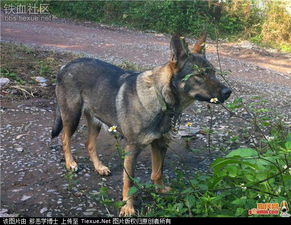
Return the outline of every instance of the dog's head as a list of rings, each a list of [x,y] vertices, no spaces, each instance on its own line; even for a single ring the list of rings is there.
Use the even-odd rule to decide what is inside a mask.
[[[232,90],[226,86],[219,81],[216,77],[215,73],[215,69],[211,63],[206,59],[205,55],[205,51],[204,44],[205,46],[206,35],[203,35],[196,43],[196,44],[189,49],[187,44],[184,38],[178,35],[174,35],[171,40],[171,64],[175,65],[175,73],[173,76],[173,81],[179,90],[179,92],[189,99],[195,99],[201,101],[205,101],[213,103],[222,103],[230,97]]]

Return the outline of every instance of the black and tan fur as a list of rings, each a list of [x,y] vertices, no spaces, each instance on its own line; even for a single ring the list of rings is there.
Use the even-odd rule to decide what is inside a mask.
[[[142,149],[149,144],[152,148],[152,171],[151,178],[162,193],[170,190],[163,184],[163,165],[168,143],[168,133],[171,128],[171,121],[196,99],[209,102],[211,98],[216,98],[221,102],[225,101],[231,94],[230,90],[216,79],[214,68],[202,53],[205,40],[205,36],[201,39],[189,50],[183,37],[174,34],[171,41],[171,54],[169,62],[163,65],[142,73],[127,71],[108,63],[96,59],[84,58],[74,60],[61,69],[57,77],[56,93],[58,106],[56,112],[56,117],[51,137],[57,137],[63,128],[63,147],[67,169],[72,170],[77,169],[77,165],[71,153],[71,137],[75,132],[82,113],[86,117],[88,124],[88,136],[86,146],[96,171],[101,175],[108,175],[110,171],[98,158],[96,151],[96,139],[103,123],[109,126],[117,125],[117,130],[125,139],[127,143],[125,149],[127,153],[124,160],[123,191],[123,200],[127,202],[121,209],[120,215],[127,216],[135,213],[132,197],[127,195],[132,183],[129,177],[134,177],[134,173],[137,157]],[[205,71],[192,76],[187,80],[182,79],[188,74],[193,73],[194,64]]]

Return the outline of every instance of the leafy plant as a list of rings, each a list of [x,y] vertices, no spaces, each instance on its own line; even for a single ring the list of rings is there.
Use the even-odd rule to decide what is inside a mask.
[[[271,141],[276,143],[275,151],[269,149],[265,154],[260,154],[257,150],[250,148],[240,148],[232,151],[223,158],[216,159],[211,165],[212,173],[208,175],[198,173],[192,178],[187,175],[182,171],[176,174],[177,178],[173,182],[175,188],[172,190],[171,194],[161,197],[153,192],[152,196],[155,208],[144,212],[146,215],[153,216],[247,216],[247,210],[252,208],[259,202],[280,202],[289,198],[291,183],[290,161],[291,147],[291,133],[283,139],[277,137]],[[277,130],[281,135],[282,133]]]
[[[2,68],[0,70],[0,75],[1,77],[5,77],[12,80],[18,84],[21,84],[22,85],[26,83],[22,78],[15,73],[14,72],[10,72],[6,69]]]
[[[42,76],[46,76],[50,75],[50,74],[52,71],[50,66],[48,62],[43,61],[39,61],[38,65],[39,67],[39,75]]]
[[[251,0],[230,0],[218,7],[218,1],[173,1],[169,0],[161,1],[148,1],[102,1],[68,2],[50,1],[50,12],[56,16],[65,17],[82,20],[89,20],[94,22],[126,26],[143,30],[154,31],[166,33],[173,33],[177,32],[189,35],[197,36],[207,30],[211,38],[215,38],[215,24],[218,24],[219,32],[223,34],[223,37],[231,39],[248,39],[260,44],[276,47],[285,51],[289,51],[290,47],[290,22],[291,18],[281,1],[277,2],[270,0],[264,2],[264,7],[259,7]],[[2,1],[4,5],[6,1]],[[275,44],[273,40],[277,40]]]

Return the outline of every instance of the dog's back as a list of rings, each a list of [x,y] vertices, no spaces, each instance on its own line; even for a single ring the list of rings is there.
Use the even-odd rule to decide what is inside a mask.
[[[117,89],[120,85],[120,76],[126,72],[122,69],[118,67],[100,60],[91,58],[79,58],[69,63],[58,73],[57,78],[57,86],[66,85],[72,85],[71,82],[77,83],[75,84],[78,85],[78,89],[84,89],[93,88],[99,84],[103,86],[110,85],[111,88]]]
[[[134,72],[130,71],[126,71],[116,66],[97,59],[85,58],[81,58],[73,61],[66,65],[57,75],[57,82],[56,93],[58,106],[55,124],[52,133],[52,137],[58,136],[63,127],[61,123],[65,122],[69,123],[71,132],[74,133],[79,121],[82,111],[89,110],[96,112],[98,111],[99,119],[106,124],[115,124],[117,117],[115,106],[116,97],[120,87],[129,75],[134,75]],[[61,114],[66,117],[68,121],[60,120],[60,111],[65,112]],[[107,105],[111,107],[103,107]]]

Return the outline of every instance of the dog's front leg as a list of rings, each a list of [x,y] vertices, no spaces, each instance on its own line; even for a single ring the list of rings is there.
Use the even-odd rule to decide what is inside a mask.
[[[140,153],[140,149],[135,145],[127,145],[125,149],[125,153],[126,155],[124,160],[124,164],[123,185],[123,201],[127,202],[126,203],[121,209],[120,214],[120,216],[130,216],[134,214],[135,214],[134,203],[134,201],[133,196],[128,196],[128,192],[133,183],[132,179],[134,176],[134,172],[136,164],[138,154]]]
[[[164,159],[166,154],[167,148],[167,139],[163,138],[151,142],[153,143],[151,145],[152,149],[151,153],[152,159],[152,171],[151,178],[154,184],[158,186],[156,188],[158,192],[165,193],[171,190],[171,188],[167,186],[164,185],[163,176],[163,169]]]

